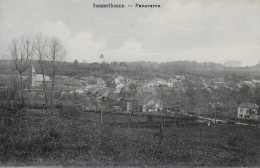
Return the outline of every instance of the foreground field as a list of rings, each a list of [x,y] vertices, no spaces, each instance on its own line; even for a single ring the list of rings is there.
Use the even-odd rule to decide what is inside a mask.
[[[259,147],[260,137],[260,130],[255,128],[225,125],[218,125],[209,127],[201,126],[186,127],[182,128],[176,126],[164,128],[164,130],[157,128],[132,128],[113,126],[105,124],[101,126],[99,123],[89,121],[75,118],[71,119],[62,117],[58,114],[31,112],[15,109],[1,109],[0,146],[0,164],[6,166],[48,166],[52,165],[79,166],[102,166],[106,165],[119,166],[162,165],[187,166],[260,166],[260,151]]]

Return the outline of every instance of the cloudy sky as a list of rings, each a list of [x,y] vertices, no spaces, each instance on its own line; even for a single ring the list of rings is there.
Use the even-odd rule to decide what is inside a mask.
[[[105,61],[109,62],[114,61],[139,61],[139,60],[163,62],[181,60],[194,60],[200,62],[214,62],[223,63],[229,60],[235,60],[243,62],[243,65],[253,65],[259,62],[260,58],[260,1],[256,0],[211,0],[135,0],[128,0],[45,0],[0,0],[0,58],[9,58],[8,46],[13,38],[19,37],[22,35],[32,35],[38,33],[59,37],[66,51],[66,60],[71,61],[78,59],[79,61],[92,62],[100,61],[98,56],[102,53],[105,57]],[[162,8],[153,9],[145,8],[105,9],[93,8],[93,3],[123,3],[126,5],[133,5],[137,2],[143,4],[161,4]]]

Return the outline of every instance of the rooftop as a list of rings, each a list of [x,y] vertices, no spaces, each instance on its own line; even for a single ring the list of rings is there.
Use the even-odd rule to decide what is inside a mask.
[[[257,109],[258,107],[258,105],[254,103],[242,103],[237,107],[244,108],[253,109]]]

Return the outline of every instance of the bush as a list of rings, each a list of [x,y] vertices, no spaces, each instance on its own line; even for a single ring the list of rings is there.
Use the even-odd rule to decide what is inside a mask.
[[[234,147],[238,147],[240,144],[241,146],[241,144],[243,140],[242,136],[240,135],[234,135],[236,136],[232,135],[234,136],[229,136],[227,143],[227,145]]]
[[[79,118],[80,110],[79,106],[75,105],[67,105],[65,106],[61,106],[60,109],[60,115],[65,118],[71,118],[76,119],[78,116]]]
[[[8,157],[10,153],[23,155],[24,154],[23,147],[24,139],[26,139],[27,129],[26,131],[25,115],[25,111],[20,107],[22,106],[16,104],[12,106],[9,104],[10,105],[2,106],[0,109],[0,125],[1,139],[0,137],[1,145],[0,143],[2,149],[4,149],[0,151],[1,155],[1,156],[6,158]],[[17,147],[17,145],[19,146],[21,147]]]

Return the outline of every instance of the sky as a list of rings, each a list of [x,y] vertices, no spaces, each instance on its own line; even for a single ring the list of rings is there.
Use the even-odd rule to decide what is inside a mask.
[[[222,63],[232,60],[241,61],[244,66],[250,66],[259,63],[260,57],[260,1],[255,0],[155,0],[55,0],[0,0],[0,58],[6,59],[10,58],[8,47],[13,39],[26,35],[34,36],[36,33],[59,38],[66,51],[64,58],[67,61],[73,61],[76,59],[80,62],[100,62],[99,56],[103,53],[105,62],[120,61],[142,61],[163,62],[183,60],[187,60],[201,62],[211,62]],[[160,4],[162,8],[126,8],[122,9],[106,8],[93,8],[93,3],[100,4],[104,4],[111,3],[116,4],[135,5],[135,3],[144,4]]]

